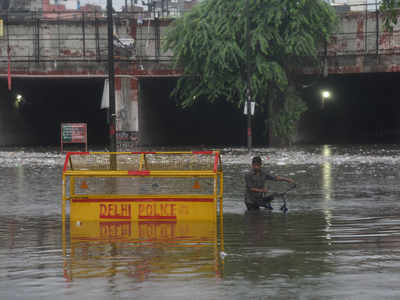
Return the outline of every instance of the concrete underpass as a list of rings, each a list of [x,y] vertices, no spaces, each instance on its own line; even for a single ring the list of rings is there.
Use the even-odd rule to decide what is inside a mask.
[[[303,95],[310,107],[300,127],[299,141],[310,143],[397,143],[400,139],[400,103],[396,88],[400,75],[396,73],[361,75],[338,75],[319,80],[309,80],[310,85],[303,89]],[[108,147],[108,130],[106,110],[100,108],[104,79],[76,79],[14,78],[12,82],[12,92],[8,92],[6,79],[1,80],[0,92],[1,96],[0,111],[0,145],[14,145],[57,146],[60,142],[60,123],[65,122],[83,122],[88,124],[88,141],[91,146]],[[169,96],[176,83],[176,77],[163,78],[142,78],[139,82],[140,87],[139,114],[140,142],[146,146],[171,146],[175,147],[196,146],[246,146],[246,120],[241,110],[221,100],[213,104],[202,101],[188,109],[181,109]],[[265,145],[264,114],[258,114],[253,121],[254,146]],[[331,91],[332,97],[322,104],[320,92],[325,89]],[[23,101],[16,105],[17,95],[22,95]]]
[[[60,145],[60,124],[64,122],[83,122],[88,124],[88,140],[90,144],[99,145],[107,143],[107,138],[106,111],[100,109],[102,92],[104,83],[103,79],[53,79],[13,78],[12,83],[12,91],[8,92],[6,83],[2,82],[1,94],[2,98],[0,128],[2,136],[1,144],[30,145]],[[17,103],[18,94],[22,96],[22,101]]]
[[[103,91],[104,79],[84,79],[80,78],[72,79],[34,79],[21,78],[12,80],[12,91],[8,93],[6,81],[2,81],[1,90],[2,100],[0,127],[2,135],[0,145],[60,145],[60,124],[64,122],[82,122],[88,124],[88,145],[103,146],[108,146],[108,134],[107,111],[101,108],[101,99]],[[186,110],[179,108],[169,96],[176,83],[176,78],[140,79],[141,100],[139,101],[140,141],[146,146],[230,145],[240,145],[245,143],[245,120],[240,111],[231,105],[221,101],[212,105],[205,102]],[[22,95],[23,101],[16,106],[17,95]]]
[[[169,145],[176,146],[199,145],[233,145],[237,146],[245,144],[246,123],[242,111],[230,104],[223,101],[218,101],[212,104],[208,103],[205,99],[199,99],[198,103],[187,109],[182,109],[171,97],[171,93],[176,84],[177,79],[173,78],[148,78],[140,81],[142,99],[139,103],[140,107],[140,126],[142,133],[142,143],[152,145]]]
[[[307,125],[306,133],[312,136],[317,143],[398,143],[400,139],[400,100],[397,88],[400,77],[400,73],[370,73],[368,74],[338,75],[330,75],[326,78],[318,81],[303,90],[304,96],[310,108],[306,115]],[[324,90],[331,91],[331,98],[323,101],[320,93]]]

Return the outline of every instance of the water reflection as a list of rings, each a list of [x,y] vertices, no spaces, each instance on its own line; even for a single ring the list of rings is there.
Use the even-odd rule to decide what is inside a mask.
[[[326,225],[325,229],[326,235],[326,239],[329,240],[331,239],[330,231],[332,215],[330,205],[330,201],[332,197],[332,178],[331,153],[331,149],[329,145],[324,145],[322,149],[322,154],[324,158],[324,161],[322,165],[322,184],[324,199],[323,210],[325,218]]]
[[[25,180],[23,179],[25,178],[24,173],[24,168],[22,166],[18,166],[20,167],[17,167],[17,185],[18,191],[23,191],[24,183]]]
[[[152,222],[108,222],[93,221],[89,222],[70,222],[70,241],[64,245],[69,248],[63,251],[67,253],[64,274],[69,281],[85,278],[98,277],[111,277],[123,275],[135,281],[140,282],[152,279],[172,277],[178,280],[191,278],[203,278],[218,277],[221,272],[221,263],[219,254],[222,250],[219,245],[216,222],[164,222],[160,221]]]
[[[324,196],[324,198],[326,201],[325,203],[331,199],[332,193],[332,181],[331,158],[331,149],[329,145],[324,145],[322,149],[322,153],[324,160],[323,164],[322,165],[322,184]]]

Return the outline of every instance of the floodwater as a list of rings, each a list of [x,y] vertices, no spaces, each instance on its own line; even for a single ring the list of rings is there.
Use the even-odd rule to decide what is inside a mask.
[[[0,149],[0,299],[265,299],[400,299],[398,272],[400,268],[400,230],[399,179],[400,145],[367,145],[335,146],[324,145],[279,149],[255,149],[253,154],[260,154],[271,173],[294,178],[298,184],[296,189],[288,193],[288,214],[283,214],[279,209],[281,202],[278,198],[273,202],[274,210],[247,214],[243,202],[244,171],[248,168],[251,157],[244,149],[222,149],[225,185],[223,222],[216,224],[122,224],[66,224],[64,233],[61,220],[61,174],[64,156],[50,149]],[[288,187],[283,183],[270,183],[270,190],[283,191]]]

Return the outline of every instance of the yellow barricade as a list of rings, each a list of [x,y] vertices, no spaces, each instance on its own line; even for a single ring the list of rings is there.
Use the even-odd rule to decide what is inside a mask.
[[[66,214],[66,201],[70,202],[70,218],[72,222],[80,222],[84,220],[113,221],[159,221],[166,222],[189,221],[215,221],[218,209],[217,204],[219,199],[219,214],[222,219],[223,174],[220,153],[216,151],[204,151],[200,152],[120,152],[116,153],[102,152],[67,152],[63,171],[62,210],[63,221]]]

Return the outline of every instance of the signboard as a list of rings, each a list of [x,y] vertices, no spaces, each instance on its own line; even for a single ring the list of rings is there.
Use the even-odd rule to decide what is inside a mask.
[[[255,107],[255,103],[256,102],[252,101],[250,103],[250,109],[252,117],[254,115]],[[247,115],[248,102],[246,102],[244,106],[244,115]]]
[[[120,151],[131,151],[137,147],[138,141],[138,132],[136,131],[117,131],[116,134],[116,138],[117,150]]]
[[[216,211],[217,199],[211,196],[179,198],[168,197],[158,198],[109,198],[111,199],[97,197],[93,198],[88,197],[74,198],[70,199],[70,218],[72,222],[79,221],[111,221],[115,222],[120,221],[162,222],[193,221],[216,221]]]
[[[0,37],[3,37],[4,36],[4,32],[3,19],[0,19]]]
[[[74,143],[85,144],[85,150],[87,153],[87,124],[85,123],[62,123],[61,126],[61,152],[63,152],[63,144],[70,143]]]

